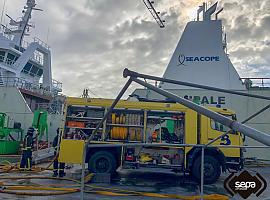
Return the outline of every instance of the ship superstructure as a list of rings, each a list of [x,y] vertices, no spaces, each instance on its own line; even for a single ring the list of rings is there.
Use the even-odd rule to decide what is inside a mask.
[[[49,45],[37,38],[36,38],[31,42],[27,42],[23,39],[28,35],[29,29],[35,26],[29,22],[33,11],[37,10],[35,0],[28,0],[24,8],[22,17],[17,20],[12,19],[11,17],[7,15],[10,19],[9,26],[1,25],[0,44],[0,86],[17,86],[25,93],[29,90],[32,92],[36,92],[48,99],[62,91],[62,84],[59,82],[52,79],[51,60],[51,53]],[[44,103],[49,101],[44,99]],[[32,104],[30,108],[34,108]]]
[[[216,14],[214,19],[213,14],[216,12],[217,2],[208,9],[206,9],[206,3],[204,3],[198,11],[197,20],[188,23],[166,69],[163,77],[178,80],[205,85],[215,85],[215,87],[226,89],[241,90],[246,90],[238,74],[224,50],[227,48],[226,35],[222,28],[222,21],[218,19],[218,14]],[[185,87],[171,84],[161,83],[160,87],[164,89],[184,89]],[[202,17],[199,17],[201,13]]]
[[[11,116],[12,121],[16,121],[21,122],[23,128],[26,129],[31,125],[34,111],[41,108],[47,110],[53,114],[61,114],[61,101],[62,83],[53,79],[52,77],[51,52],[49,45],[36,37],[31,41],[29,38],[27,42],[25,37],[29,36],[29,30],[35,26],[30,20],[34,11],[41,11],[41,9],[36,8],[36,4],[35,0],[27,0],[26,4],[22,12],[22,16],[15,21],[11,16],[6,15],[9,19],[9,24],[5,25],[1,24],[0,41],[0,97],[1,103],[0,108],[1,112],[4,112]],[[49,130],[54,133],[59,125],[60,121],[54,119],[61,118],[55,115],[50,115],[49,118],[51,120]]]
[[[164,78],[220,88],[235,91],[245,92],[251,94],[256,94],[270,97],[269,78],[257,78],[251,77],[241,78],[231,62],[227,53],[227,47],[226,36],[221,20],[217,18],[223,9],[217,10],[217,2],[209,7],[204,3],[198,10],[198,15],[196,20],[188,22],[178,43],[163,76]],[[269,100],[264,100],[212,91],[160,82],[159,87],[202,105],[208,105],[231,108],[237,112],[238,120],[243,121],[269,104]],[[248,125],[265,132],[269,132],[270,128],[270,111],[265,111],[253,119],[247,122]],[[135,97],[142,101],[170,101],[162,96],[152,91],[145,89],[136,89],[131,96]],[[246,157],[257,157],[266,159],[269,154],[269,150],[263,149],[258,150],[252,149],[247,152]],[[251,139],[247,138],[246,143],[250,145],[261,145]]]

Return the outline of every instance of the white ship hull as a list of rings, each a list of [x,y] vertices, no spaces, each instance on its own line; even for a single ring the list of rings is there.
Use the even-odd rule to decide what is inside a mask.
[[[20,122],[23,130],[27,130],[28,128],[32,126],[32,122],[33,120],[34,114],[27,103],[21,92],[18,88],[14,87],[0,87],[0,111],[5,113],[8,115],[9,119],[9,127],[13,126],[14,122]],[[60,125],[62,120],[62,115],[58,114],[50,114],[49,112],[47,122],[48,120],[48,136],[49,142],[51,142],[55,136],[57,128],[59,128]],[[46,140],[46,136],[44,135],[41,139],[45,141]]]

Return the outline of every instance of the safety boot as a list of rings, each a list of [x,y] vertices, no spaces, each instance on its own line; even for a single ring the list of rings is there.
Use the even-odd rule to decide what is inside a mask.
[[[67,174],[64,172],[59,172],[59,177],[61,178],[65,176]]]
[[[54,171],[53,175],[51,176],[53,177],[57,177],[58,175],[57,171]]]

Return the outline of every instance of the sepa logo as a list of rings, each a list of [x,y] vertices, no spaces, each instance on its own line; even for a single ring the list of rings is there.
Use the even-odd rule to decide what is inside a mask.
[[[267,183],[263,177],[258,173],[254,176],[253,176],[247,171],[242,171],[238,176],[233,173],[228,177],[225,179],[224,184],[225,189],[233,196],[238,193],[242,198],[246,199],[253,193],[258,197],[266,189],[267,185]]]
[[[243,182],[238,181],[236,182],[235,183],[235,190],[248,190],[250,188],[254,188],[252,189],[256,188],[256,182],[247,182],[241,181]]]
[[[186,65],[185,63],[190,62],[216,62],[220,61],[220,60],[219,56],[185,56],[184,54],[180,54],[178,57],[178,62],[179,62],[178,66],[181,65],[187,66]]]

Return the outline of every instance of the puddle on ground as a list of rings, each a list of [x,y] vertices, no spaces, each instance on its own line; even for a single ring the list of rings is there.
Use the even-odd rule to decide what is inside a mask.
[[[137,191],[146,191],[160,193],[179,193],[179,189],[183,193],[189,194],[193,193],[198,190],[198,185],[194,182],[187,176],[185,177],[182,175],[171,173],[159,172],[137,171],[131,170],[133,171],[127,171],[119,172],[114,178],[113,176],[112,184],[115,186],[127,187]]]

